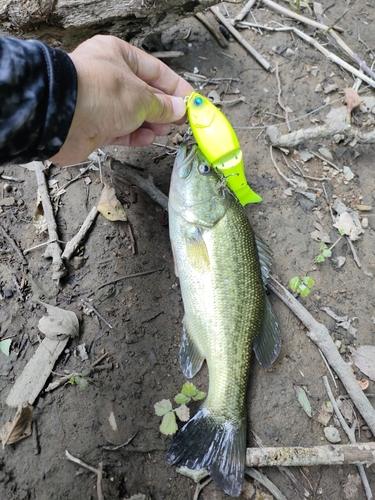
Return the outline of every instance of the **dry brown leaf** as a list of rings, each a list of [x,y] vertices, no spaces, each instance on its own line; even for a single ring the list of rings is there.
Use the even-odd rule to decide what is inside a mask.
[[[330,402],[326,402],[324,403],[323,403],[320,411],[316,419],[318,422],[325,426],[327,426],[333,414],[333,407],[331,403]]]
[[[68,337],[76,337],[79,333],[79,322],[75,313],[71,311],[66,310],[41,302],[40,302],[47,310],[47,314],[40,319],[38,325],[39,330],[52,340],[60,341]]]
[[[20,405],[12,422],[8,422],[4,425],[0,431],[0,435],[2,442],[3,449],[7,445],[15,443],[31,434],[31,426],[33,414],[33,407],[26,402]]]
[[[363,345],[356,350],[352,348],[351,357],[357,367],[368,377],[373,381],[375,381],[375,346],[369,345]]]
[[[355,241],[359,238],[360,234],[365,233],[361,226],[358,226],[355,222],[352,216],[347,212],[342,212],[338,217],[335,224],[332,226],[340,230],[343,230],[345,235],[349,237],[351,241]]]
[[[122,205],[116,196],[114,188],[109,186],[105,185],[102,191],[100,200],[99,201],[97,209],[104,217],[111,221],[127,221],[127,217],[124,209]]]
[[[347,106],[346,122],[350,124],[351,122],[351,114],[353,109],[361,104],[361,100],[359,97],[358,93],[352,88],[348,88],[344,89],[345,94],[345,98],[344,101]]]

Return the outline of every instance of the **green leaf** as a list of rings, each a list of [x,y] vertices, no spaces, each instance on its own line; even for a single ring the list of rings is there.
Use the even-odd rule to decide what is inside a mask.
[[[327,247],[327,246],[324,242],[320,242],[322,243],[319,243],[319,248],[322,249],[326,249]]]
[[[174,411],[180,420],[180,421],[185,422],[189,420],[190,416],[190,411],[186,404],[182,404],[182,405],[175,409]]]
[[[316,262],[321,263],[325,261],[325,257],[322,255],[318,255],[316,258]]]
[[[343,236],[345,235],[345,229],[341,228],[338,228],[338,231],[342,237]]]
[[[181,392],[182,394],[190,398],[192,398],[196,395],[198,391],[194,384],[190,382],[186,382],[185,384],[184,382]]]
[[[298,400],[305,412],[310,418],[312,417],[311,406],[306,394],[306,393],[302,387],[295,385],[294,388],[298,398]]]
[[[301,281],[299,277],[295,277],[291,279],[289,283],[289,287],[294,291],[296,291],[300,285],[301,283]]]
[[[86,389],[88,385],[88,381],[86,378],[77,376],[75,378],[74,376],[74,381],[77,385],[80,391],[81,389],[82,391]]]
[[[310,288],[314,286],[315,283],[313,278],[307,276],[303,278],[303,283]]]
[[[164,415],[161,424],[159,428],[161,433],[167,435],[172,435],[176,433],[178,429],[178,426],[177,426],[175,413],[172,411],[170,411],[165,414]]]
[[[326,249],[322,251],[322,254],[324,258],[326,258],[331,257],[332,253],[330,249]]]
[[[205,392],[201,391],[198,390],[196,394],[192,399],[195,401],[199,401],[204,399],[205,398],[207,394]]]
[[[174,397],[174,401],[179,405],[184,404],[189,402],[191,398],[181,393],[179,393]]]
[[[155,404],[154,407],[156,415],[161,416],[162,416],[172,411],[172,404],[170,400],[163,399]]]
[[[302,283],[298,289],[298,290],[302,297],[305,297],[309,295],[311,290],[305,285],[303,284]]]
[[[4,353],[7,356],[9,356],[10,352],[10,348],[12,340],[13,339],[8,339],[0,341],[0,351]]]

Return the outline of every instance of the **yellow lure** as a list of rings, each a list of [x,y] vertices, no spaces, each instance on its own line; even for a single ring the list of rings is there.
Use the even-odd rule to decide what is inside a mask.
[[[224,175],[227,184],[243,206],[249,203],[261,202],[262,198],[251,189],[247,183],[244,171],[243,156],[238,139],[230,123],[223,113],[210,101],[200,94],[193,92],[189,97],[187,101],[187,112],[191,129],[195,139],[200,149],[212,166]]]

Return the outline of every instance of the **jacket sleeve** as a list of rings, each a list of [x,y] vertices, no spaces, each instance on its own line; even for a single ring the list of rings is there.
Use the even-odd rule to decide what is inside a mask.
[[[37,40],[20,40],[13,38],[0,36],[0,165],[12,163],[26,163],[31,161],[48,159],[59,151],[67,136],[72,120],[76,104],[77,90],[77,76],[73,62],[65,52],[50,47]]]

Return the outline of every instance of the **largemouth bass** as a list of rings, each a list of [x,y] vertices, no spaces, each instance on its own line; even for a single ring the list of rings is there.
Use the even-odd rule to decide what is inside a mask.
[[[280,334],[277,321],[266,296],[262,276],[262,268],[265,275],[270,261],[265,244],[261,244],[261,263],[252,229],[240,203],[210,166],[196,146],[187,156],[187,148],[184,144],[178,151],[173,170],[169,198],[169,224],[176,274],[179,278],[184,307],[183,332],[180,350],[180,365],[186,377],[191,378],[197,373],[206,359],[209,372],[209,387],[207,397],[197,412],[184,426],[174,438],[167,452],[167,461],[171,464],[180,464],[196,470],[206,468],[215,482],[229,495],[237,496],[241,493],[244,477],[247,421],[246,416],[246,394],[252,345],[258,359],[265,368],[269,367],[280,351]]]

